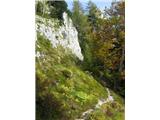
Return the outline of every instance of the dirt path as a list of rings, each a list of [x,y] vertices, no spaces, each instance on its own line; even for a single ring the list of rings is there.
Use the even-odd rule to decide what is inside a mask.
[[[86,119],[91,112],[95,111],[95,109],[99,109],[102,105],[109,102],[113,102],[114,100],[113,95],[112,97],[108,88],[106,88],[106,90],[108,94],[108,95],[107,99],[99,99],[97,104],[96,104],[94,108],[88,109],[87,111],[83,112],[80,119],[74,119],[77,120],[86,120]]]

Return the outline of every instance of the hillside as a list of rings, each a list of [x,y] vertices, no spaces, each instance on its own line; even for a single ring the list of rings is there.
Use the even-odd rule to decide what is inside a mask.
[[[36,31],[37,35],[36,40],[36,119],[39,120],[124,120],[124,99],[118,95],[108,88],[101,85],[95,77],[87,70],[83,69],[82,64],[85,60],[80,46],[78,32],[74,26],[71,18],[67,15],[68,13],[64,11],[62,14],[62,19],[58,18],[59,17],[52,18],[46,15],[36,14]],[[40,4],[49,9],[45,2]]]

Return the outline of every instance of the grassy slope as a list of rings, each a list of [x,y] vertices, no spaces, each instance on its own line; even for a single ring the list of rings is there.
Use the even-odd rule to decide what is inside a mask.
[[[97,103],[98,99],[103,98],[107,98],[107,93],[104,87],[102,86],[90,75],[81,70],[76,64],[77,59],[73,56],[69,50],[65,50],[61,47],[53,48],[49,40],[47,40],[38,34],[37,35],[36,48],[36,52],[40,52],[40,56],[36,58],[36,116],[36,120],[73,120],[80,117],[82,113],[88,109],[93,107]],[[89,116],[89,120],[124,120],[123,109],[123,102],[120,98],[116,100],[120,101],[122,102],[117,102],[110,104],[106,104],[101,107],[101,109],[95,111]],[[115,97],[118,98],[117,95],[114,94]]]

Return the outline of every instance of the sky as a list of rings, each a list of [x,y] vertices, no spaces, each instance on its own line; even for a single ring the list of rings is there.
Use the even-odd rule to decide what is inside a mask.
[[[104,10],[105,6],[108,8],[109,6],[110,8],[111,2],[114,0],[90,0],[95,3],[99,9]],[[69,10],[70,9],[71,11],[72,8],[72,4],[74,0],[64,0],[67,2]],[[84,8],[85,8],[89,0],[79,0]]]

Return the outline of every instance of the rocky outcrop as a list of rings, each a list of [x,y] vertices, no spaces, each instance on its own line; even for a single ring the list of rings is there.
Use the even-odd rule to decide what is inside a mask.
[[[49,19],[38,16],[36,16],[36,31],[40,33],[40,34],[44,36],[49,40],[50,40],[54,48],[55,47],[59,45],[63,46],[65,48],[69,48],[75,56],[76,56],[81,60],[83,60],[83,56],[81,52],[81,50],[78,39],[78,33],[76,29],[73,25],[72,20],[68,17],[67,13],[63,13],[63,20],[64,20],[62,25],[60,25],[58,20],[56,19]]]

